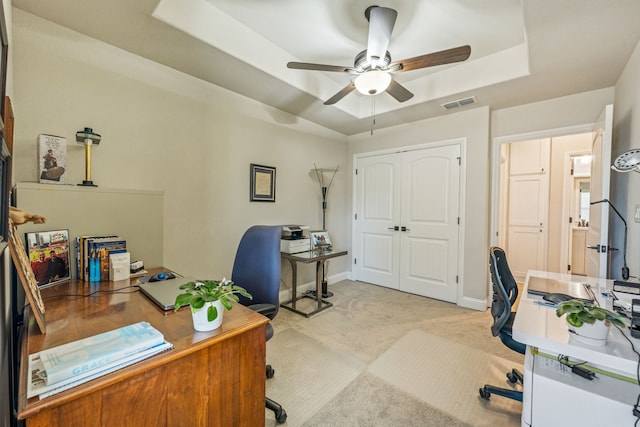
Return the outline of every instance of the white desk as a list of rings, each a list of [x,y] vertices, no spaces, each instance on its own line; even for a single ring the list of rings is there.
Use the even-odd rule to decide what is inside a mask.
[[[613,281],[529,270],[513,327],[513,338],[527,345],[525,361],[522,426],[542,426],[569,425],[594,426],[598,425],[633,426],[636,419],[632,411],[640,390],[640,386],[635,383],[638,357],[631,349],[631,345],[617,328],[612,326],[606,346],[592,346],[576,342],[571,337],[564,317],[557,317],[554,308],[536,304],[541,298],[527,294],[529,277],[534,276],[590,283],[603,308],[611,308],[612,300],[601,293],[611,289]],[[557,360],[558,355],[568,356],[571,362],[588,362],[584,366],[595,371],[597,378],[591,381],[574,374]],[[631,338],[627,328],[624,334],[630,338],[636,348],[640,351],[640,339]],[[631,300],[633,295],[617,293],[618,298]]]

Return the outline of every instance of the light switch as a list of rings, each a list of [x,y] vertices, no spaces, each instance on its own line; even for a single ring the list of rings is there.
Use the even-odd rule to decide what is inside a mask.
[[[634,218],[635,222],[640,223],[640,205],[636,205],[635,207],[635,211]]]

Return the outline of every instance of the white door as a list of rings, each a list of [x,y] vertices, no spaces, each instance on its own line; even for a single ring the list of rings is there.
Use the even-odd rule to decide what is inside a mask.
[[[400,290],[451,302],[457,301],[457,277],[459,218],[460,176],[460,145],[450,145],[429,149],[402,153],[402,188],[400,270]]]
[[[399,247],[400,233],[394,229],[400,225],[400,188],[399,169],[400,157],[395,153],[358,159],[356,171],[356,213],[357,217],[355,222],[356,238],[354,246],[356,275],[358,280],[391,288],[398,289],[399,277]]]
[[[510,268],[517,281],[524,281],[528,270],[546,270],[547,265],[546,252],[547,238],[549,180],[550,138],[543,138],[515,143],[510,145],[508,191],[507,236],[507,245],[505,249],[508,256]]]
[[[460,181],[460,145],[451,145],[369,157],[358,159],[356,180],[355,261],[356,279],[362,281],[444,300],[455,302],[457,297],[458,228]]]
[[[603,111],[594,130],[594,135],[592,147],[591,180],[591,201],[595,202],[609,198],[611,155],[613,116],[613,105],[607,105]],[[587,236],[586,271],[589,277],[607,278],[608,260],[608,236],[609,204],[605,202],[591,205],[589,213],[589,228]]]

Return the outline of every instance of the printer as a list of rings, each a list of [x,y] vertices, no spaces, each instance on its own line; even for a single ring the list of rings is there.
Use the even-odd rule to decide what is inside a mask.
[[[304,236],[304,230],[308,230],[310,226],[300,225],[282,225],[281,252],[290,253],[296,253],[305,252],[310,250],[310,239]]]

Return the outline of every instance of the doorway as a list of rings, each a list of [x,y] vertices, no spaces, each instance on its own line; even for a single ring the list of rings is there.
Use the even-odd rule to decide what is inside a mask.
[[[565,202],[571,200],[572,192],[566,189],[566,173],[571,170],[566,165],[570,158],[568,154],[590,154],[593,131],[593,126],[586,125],[497,138],[493,142],[493,162],[496,166],[492,168],[492,217],[490,245],[499,245],[504,248],[510,261],[513,256],[518,264],[518,274],[514,273],[518,282],[523,282],[529,269],[542,269],[553,272],[566,273],[571,262],[569,258],[570,238],[570,210]],[[509,197],[508,158],[504,158],[510,149],[526,142],[545,140],[549,139],[548,170],[539,173],[548,177],[546,185],[547,195],[540,195],[541,201],[537,204],[536,223],[530,211],[523,211],[530,216],[529,240],[520,246],[516,245],[516,251],[512,254],[508,238],[515,236],[510,230],[508,213],[510,208],[524,205]],[[545,153],[541,148],[539,157],[528,155],[531,164],[535,164],[537,168],[543,168],[540,157]],[[531,256],[531,247],[536,247],[535,256]],[[520,198],[531,195],[518,192]],[[526,247],[522,253],[518,253],[518,247]]]

